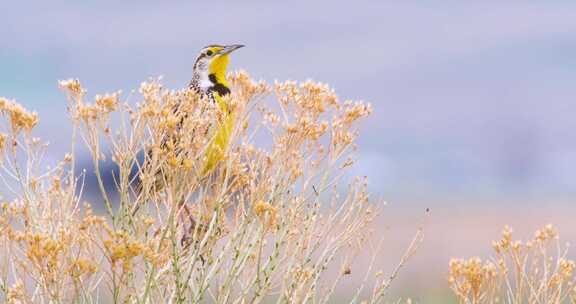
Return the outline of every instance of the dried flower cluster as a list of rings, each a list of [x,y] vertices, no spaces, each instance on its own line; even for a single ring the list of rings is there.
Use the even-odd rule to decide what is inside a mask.
[[[576,276],[574,272],[575,262],[566,258],[567,250],[561,249],[557,230],[551,225],[547,225],[543,229],[537,230],[533,239],[526,242],[512,239],[512,230],[506,226],[499,241],[492,242],[496,255],[492,260],[483,264],[479,258],[472,258],[468,260],[454,259],[450,261],[450,272],[449,283],[461,303],[564,303],[576,301]]]
[[[308,81],[303,83],[287,82],[271,85],[254,81],[244,72],[229,75],[233,93],[225,100],[236,117],[230,142],[221,159],[207,175],[201,172],[207,160],[205,152],[224,115],[219,108],[188,90],[167,90],[154,78],[140,86],[138,104],[123,103],[121,92],[96,96],[93,103],[85,101],[86,91],[77,79],[58,82],[68,99],[68,109],[73,129],[71,151],[54,167],[46,171],[41,159],[46,147],[30,135],[39,118],[12,101],[0,98],[0,110],[5,114],[10,127],[0,137],[3,159],[2,176],[13,200],[3,203],[0,217],[2,266],[0,270],[0,299],[9,303],[54,302],[94,303],[104,301],[119,303],[257,303],[274,298],[283,303],[331,302],[335,287],[342,276],[352,275],[350,259],[360,251],[370,236],[370,225],[377,213],[366,192],[366,181],[358,178],[342,196],[338,178],[353,162],[350,156],[357,133],[354,128],[356,121],[372,113],[370,105],[349,101],[341,102],[328,86]],[[84,171],[74,168],[79,154],[75,150],[76,137],[82,138],[92,160],[101,196],[90,199],[94,204],[82,203]],[[113,176],[116,187],[111,190],[99,168],[107,158],[118,167]],[[385,279],[366,300],[380,302],[391,280]],[[332,277],[325,276],[328,269],[347,269]],[[106,210],[99,216],[91,209]]]
[[[38,117],[37,113],[28,111],[20,105],[14,101],[8,100],[0,96],[0,110],[8,117],[13,134],[18,134],[22,130],[29,132],[37,125],[38,121]]]

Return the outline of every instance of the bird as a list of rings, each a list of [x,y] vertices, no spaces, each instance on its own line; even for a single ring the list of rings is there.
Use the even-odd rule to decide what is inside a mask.
[[[209,144],[206,150],[206,161],[201,171],[201,176],[206,176],[212,171],[223,157],[228,144],[229,138],[234,126],[234,115],[225,101],[223,97],[231,93],[229,84],[226,79],[226,72],[230,59],[229,55],[234,51],[245,46],[240,44],[234,44],[232,45],[210,45],[203,48],[197,57],[194,64],[192,78],[189,84],[189,89],[193,90],[199,95],[216,104],[224,115],[222,120],[219,121],[217,129],[212,140]]]
[[[226,79],[226,72],[230,59],[229,55],[234,51],[245,46],[240,44],[234,44],[232,45],[210,45],[203,48],[196,59],[193,68],[193,75],[188,87],[195,92],[201,97],[217,105],[223,114],[223,118],[217,122],[216,132],[205,152],[206,160],[201,172],[201,176],[206,176],[215,168],[219,161],[223,159],[225,151],[228,145],[229,139],[234,127],[235,119],[234,114],[223,98],[231,93],[230,86]],[[205,231],[206,227],[205,225],[196,221],[188,211],[187,217],[190,224],[187,232],[182,237],[181,242],[185,249],[190,245],[191,239],[196,231]],[[204,265],[206,252],[199,256]]]
[[[215,123],[216,129],[205,151],[205,162],[200,170],[199,174],[202,178],[208,176],[220,161],[224,158],[224,154],[228,145],[230,135],[233,130],[235,121],[234,114],[223,98],[231,93],[230,86],[226,79],[226,75],[227,69],[230,59],[229,55],[234,51],[245,46],[240,44],[224,45],[213,44],[202,48],[194,61],[192,73],[192,77],[188,85],[188,89],[193,91],[204,100],[216,104],[224,116]],[[154,189],[158,190],[162,188],[162,175],[159,170],[156,174],[156,179]],[[140,179],[136,188],[136,193],[141,194],[144,189]],[[139,209],[139,203],[133,210],[133,216]],[[163,140],[167,142],[169,138]]]

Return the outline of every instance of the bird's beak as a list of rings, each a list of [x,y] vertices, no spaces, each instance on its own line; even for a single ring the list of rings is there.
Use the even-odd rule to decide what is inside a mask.
[[[237,45],[233,45],[225,46],[220,52],[219,51],[220,55],[225,55],[231,53],[231,52],[243,47],[245,46],[243,45],[239,45],[239,44]]]

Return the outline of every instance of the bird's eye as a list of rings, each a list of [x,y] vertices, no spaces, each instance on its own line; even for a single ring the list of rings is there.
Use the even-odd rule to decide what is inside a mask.
[[[207,56],[210,56],[214,53],[210,50],[208,50],[206,53]]]

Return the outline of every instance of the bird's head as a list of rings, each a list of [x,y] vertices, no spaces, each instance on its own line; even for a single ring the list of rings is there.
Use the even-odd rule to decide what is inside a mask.
[[[194,72],[199,74],[200,78],[206,77],[212,74],[220,81],[225,82],[225,77],[227,66],[229,62],[229,54],[234,51],[244,46],[242,45],[210,45],[202,49],[195,62],[194,67]]]

